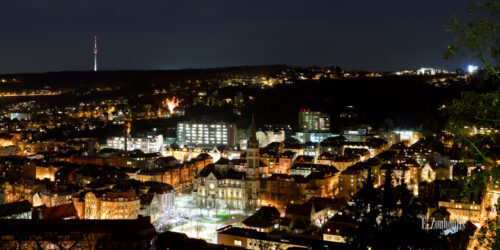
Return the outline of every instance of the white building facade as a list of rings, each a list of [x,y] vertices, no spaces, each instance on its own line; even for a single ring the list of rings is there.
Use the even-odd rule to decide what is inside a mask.
[[[127,137],[127,150],[130,151],[138,149],[146,153],[154,153],[160,151],[163,144],[163,135],[154,135],[156,136],[138,137]],[[125,146],[125,137],[111,137],[107,139],[106,147],[110,148],[124,150]]]
[[[207,146],[224,145],[232,147],[236,147],[236,136],[237,130],[235,124],[219,123],[205,123],[187,122],[177,123],[177,135],[176,139],[178,144],[182,146],[184,145],[193,146]]]

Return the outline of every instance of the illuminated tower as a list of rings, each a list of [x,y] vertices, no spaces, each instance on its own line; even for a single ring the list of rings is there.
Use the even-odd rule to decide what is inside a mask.
[[[94,54],[94,71],[97,71],[97,55],[98,51],[97,46],[97,36],[94,36],[94,50],[93,48]]]
[[[247,209],[254,209],[259,207],[260,180],[259,167],[259,143],[256,136],[256,131],[254,117],[252,114],[250,137],[247,143],[247,152],[246,181],[246,187]]]

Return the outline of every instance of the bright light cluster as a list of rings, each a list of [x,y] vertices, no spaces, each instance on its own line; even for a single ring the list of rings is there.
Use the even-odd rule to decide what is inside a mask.
[[[177,108],[182,100],[177,100],[174,96],[172,99],[168,98],[167,98],[162,102],[163,106],[164,107],[168,109],[171,115],[174,113],[175,108]]]

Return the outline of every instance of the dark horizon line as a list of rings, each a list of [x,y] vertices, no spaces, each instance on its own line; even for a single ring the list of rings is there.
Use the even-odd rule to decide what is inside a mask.
[[[135,71],[139,72],[152,71],[178,71],[201,70],[215,70],[236,68],[255,67],[277,67],[300,68],[311,68],[315,67],[322,68],[332,68],[339,67],[345,71],[353,71],[358,72],[362,71],[371,72],[383,73],[403,71],[408,70],[416,70],[420,68],[412,68],[393,70],[382,70],[356,69],[350,69],[344,68],[340,65],[321,66],[319,65],[301,65],[279,64],[262,64],[260,65],[243,65],[225,66],[203,67],[170,68],[166,69],[157,69],[153,68],[149,69],[115,69],[99,70],[94,73],[98,74],[100,72],[123,72],[127,71],[131,72]],[[47,74],[59,73],[80,72],[94,72],[92,68],[88,70],[69,70],[51,71],[29,72],[16,72],[0,73],[1,76],[14,75]],[[422,68],[430,68],[446,70],[453,71],[453,70],[462,69],[459,67],[452,69],[448,67],[430,66],[423,66]]]

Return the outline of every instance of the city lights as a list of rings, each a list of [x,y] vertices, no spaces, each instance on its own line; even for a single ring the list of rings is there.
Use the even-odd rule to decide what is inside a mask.
[[[478,68],[478,66],[474,65],[468,65],[467,70],[469,74],[473,74],[477,72]]]
[[[382,1],[321,1],[288,1],[283,5],[268,1],[233,1],[229,4],[190,4],[185,1],[128,1],[124,9],[119,1],[99,1],[99,5],[50,1],[34,6],[30,4],[8,4],[2,7],[2,18],[12,20],[3,31],[0,77],[0,249],[252,249],[499,249],[500,206],[499,111],[500,62],[498,56],[500,0],[471,0],[470,7],[451,0],[442,4],[426,0],[421,4],[400,0],[396,6]]]
[[[178,107],[180,102],[182,102],[182,100],[175,99],[177,98],[175,97],[171,98],[173,99],[167,98],[164,100],[162,102],[163,107],[167,109],[170,113],[171,115],[174,114],[174,110]]]

